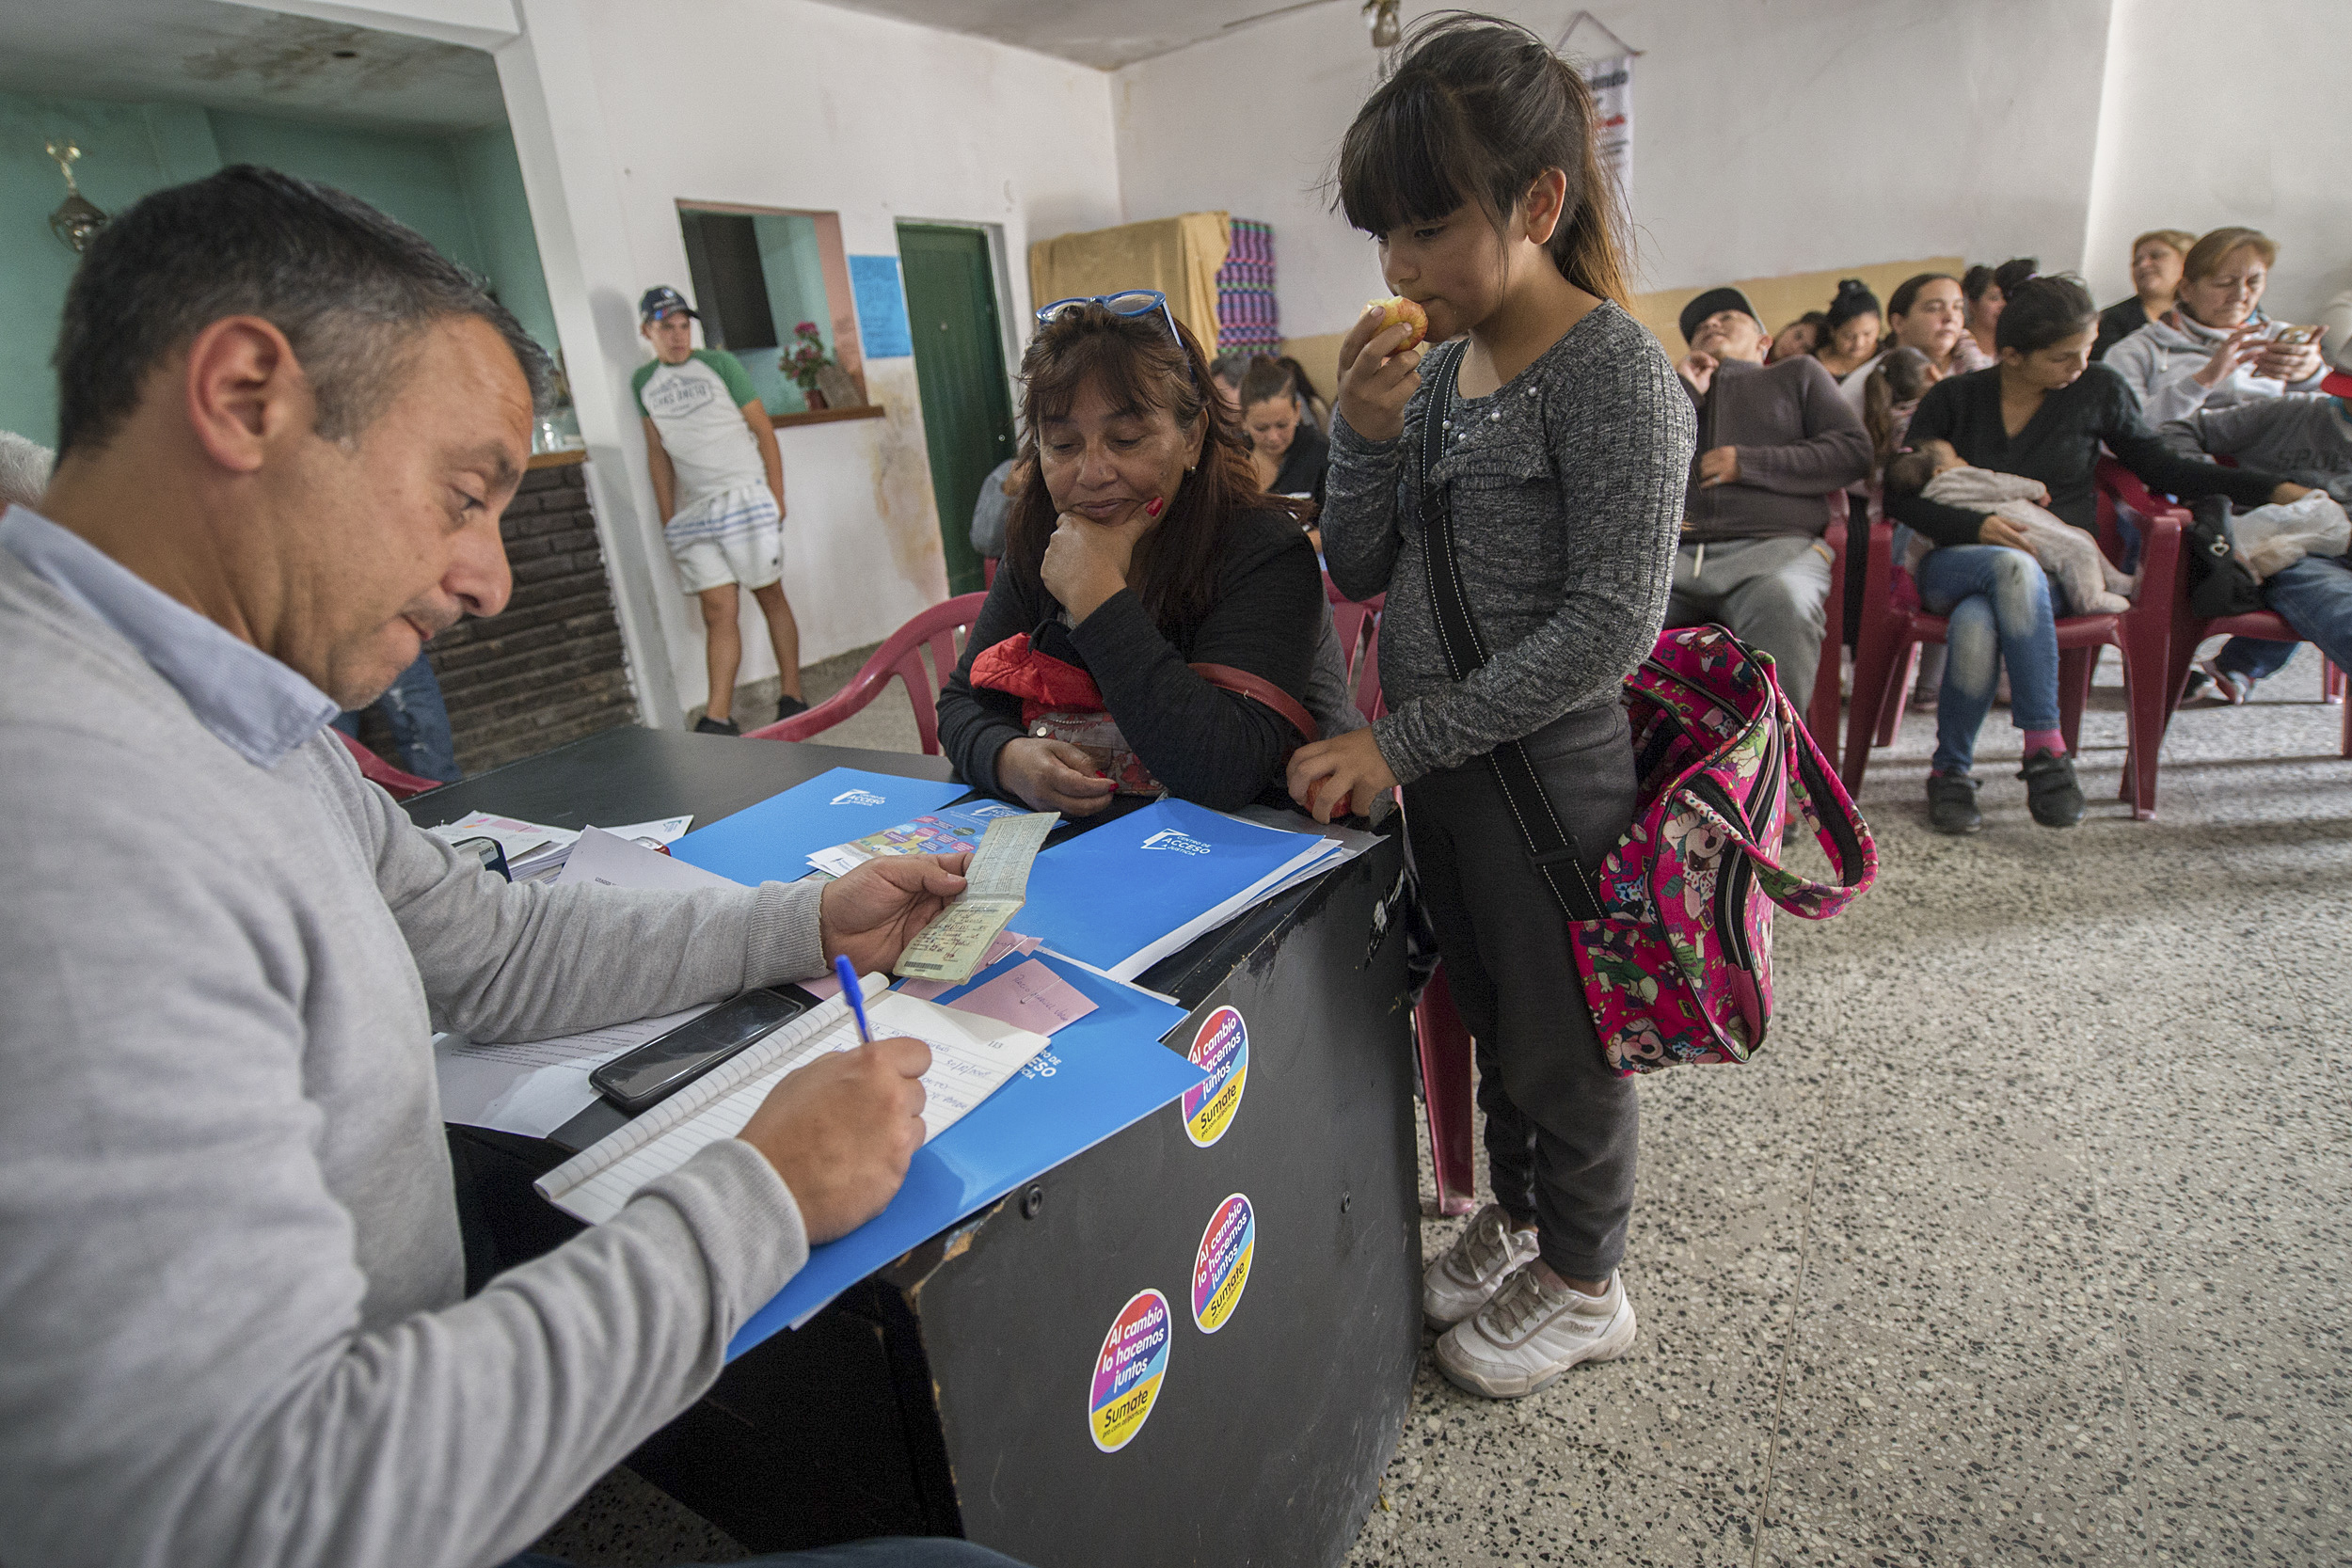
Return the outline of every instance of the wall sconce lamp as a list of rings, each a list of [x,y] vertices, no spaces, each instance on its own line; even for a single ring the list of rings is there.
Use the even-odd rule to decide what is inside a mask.
[[[1401,27],[1399,13],[1399,0],[1364,0],[1361,9],[1370,29],[1370,42],[1377,49],[1394,48],[1400,42]]]
[[[47,153],[57,162],[69,193],[47,221],[53,233],[77,254],[84,252],[99,230],[108,222],[108,215],[80,194],[72,165],[83,155],[77,145],[69,140],[62,143],[53,140],[45,143]]]

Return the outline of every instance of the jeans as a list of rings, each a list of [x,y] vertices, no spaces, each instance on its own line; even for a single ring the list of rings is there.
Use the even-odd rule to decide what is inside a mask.
[[[2352,565],[2345,558],[2306,556],[2273,575],[2263,586],[2265,603],[2341,668],[2352,668]],[[2292,658],[2296,643],[2234,637],[2225,644],[2215,662],[2223,671],[2259,680],[2275,673]]]
[[[1715,622],[1773,657],[1781,689],[1801,712],[1809,700],[1823,641],[1831,566],[1826,546],[1811,536],[1786,535],[1681,546],[1677,552],[1666,625],[1674,627]]]
[[[1024,1568],[1012,1559],[967,1542],[946,1538],[886,1538],[797,1552],[782,1553],[744,1560],[741,1568]],[[503,1568],[572,1568],[565,1560],[527,1552],[509,1560]]]
[[[1457,1009],[1473,1037],[1486,1144],[1495,1198],[1518,1227],[1535,1226],[1542,1259],[1565,1279],[1605,1280],[1622,1260],[1633,1196],[1639,1107],[1633,1081],[1612,1073],[1583,999],[1566,918],[1532,861],[1531,851],[1486,756],[1455,768],[1435,770],[1404,786],[1411,848]],[[1630,824],[1638,790],[1623,708],[1614,704],[1568,714],[1525,739],[1532,765],[1588,874],[1596,871]]]
[[[456,783],[462,776],[454,762],[453,735],[441,689],[429,661],[421,654],[372,705],[383,713],[391,730],[400,767],[408,772],[443,783]],[[356,738],[359,728],[359,710],[343,713],[334,722],[336,728]]]
[[[1938,774],[1963,775],[1970,771],[1978,732],[1992,707],[2004,660],[2009,668],[2012,720],[2020,730],[2055,730],[2059,726],[2058,659],[2054,622],[2063,596],[2030,553],[2001,546],[1980,545],[1939,547],[1926,555],[1915,575],[1924,610],[1948,618],[1947,665],[1937,705],[1938,742],[1931,765]]]

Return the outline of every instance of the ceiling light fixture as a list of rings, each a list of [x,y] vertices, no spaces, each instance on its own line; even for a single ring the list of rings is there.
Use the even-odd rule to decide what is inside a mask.
[[[1401,27],[1399,13],[1399,0],[1364,0],[1361,10],[1368,23],[1372,45],[1379,49],[1393,48],[1400,42]]]
[[[68,188],[68,195],[47,220],[53,234],[78,254],[84,252],[97,232],[109,221],[108,214],[81,196],[72,166],[83,155],[77,145],[69,140],[62,143],[54,140],[44,143],[48,155],[56,161]]]

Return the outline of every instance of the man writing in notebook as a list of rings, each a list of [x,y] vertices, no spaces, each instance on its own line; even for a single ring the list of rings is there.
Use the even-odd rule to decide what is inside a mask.
[[[243,166],[137,203],[93,243],[70,291],[58,350],[60,461],[40,506],[0,517],[0,1046],[10,1078],[0,1102],[0,1560],[32,1564],[485,1564],[520,1552],[603,1472],[710,1385],[734,1330],[795,1274],[808,1248],[879,1212],[920,1143],[924,1046],[883,1039],[790,1076],[747,1126],[645,1189],[616,1217],[463,1298],[461,1251],[427,1034],[443,1025],[486,1039],[533,1038],[672,1010],[821,970],[833,953],[879,970],[962,882],[960,863],[882,861],[833,884],[683,893],[507,885],[416,830],[326,731],[336,711],[366,705],[461,614],[495,614],[510,591],[498,520],[522,472],[545,360],[506,312],[415,235],[349,198]],[[875,1563],[1002,1562],[958,1544],[874,1544]]]

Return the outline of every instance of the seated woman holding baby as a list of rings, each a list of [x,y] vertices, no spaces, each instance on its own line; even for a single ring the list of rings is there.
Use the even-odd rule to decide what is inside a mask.
[[[958,670],[939,696],[940,739],[961,778],[982,790],[1076,817],[1104,812],[1118,795],[1170,795],[1230,811],[1281,789],[1288,753],[1317,736],[1312,678],[1328,615],[1316,558],[1292,503],[1261,491],[1239,424],[1215,391],[1206,357],[1155,293],[1138,293],[1047,306],[1023,363],[1022,421],[1037,473],[1011,513],[1004,559]]]
[[[2242,508],[2295,500],[2305,488],[2262,473],[2202,463],[2171,452],[2143,420],[2132,391],[2107,365],[2089,363],[2097,312],[2082,283],[2070,277],[2035,277],[2010,291],[1995,329],[1998,359],[1993,367],[1939,381],[1923,395],[1906,434],[1915,452],[1940,442],[1950,450],[1944,467],[1983,470],[1983,478],[1908,472],[1920,487],[1899,486],[1890,467],[1884,512],[1925,538],[1915,573],[1923,608],[1948,618],[1948,656],[1937,707],[1938,742],[1928,784],[1931,825],[1942,832],[1974,832],[1981,824],[1972,767],[1977,735],[1991,708],[2000,669],[2008,667],[2014,721],[2025,734],[2025,778],[2032,817],[2045,827],[2073,827],[2084,814],[2084,798],[2060,733],[2056,616],[2084,610],[2043,569],[2026,528],[1990,507],[2036,496],[2058,522],[2096,536],[2095,470],[2102,442],[2152,489],[2186,499],[2217,493]],[[1972,498],[1963,505],[1931,494],[1940,483]]]

